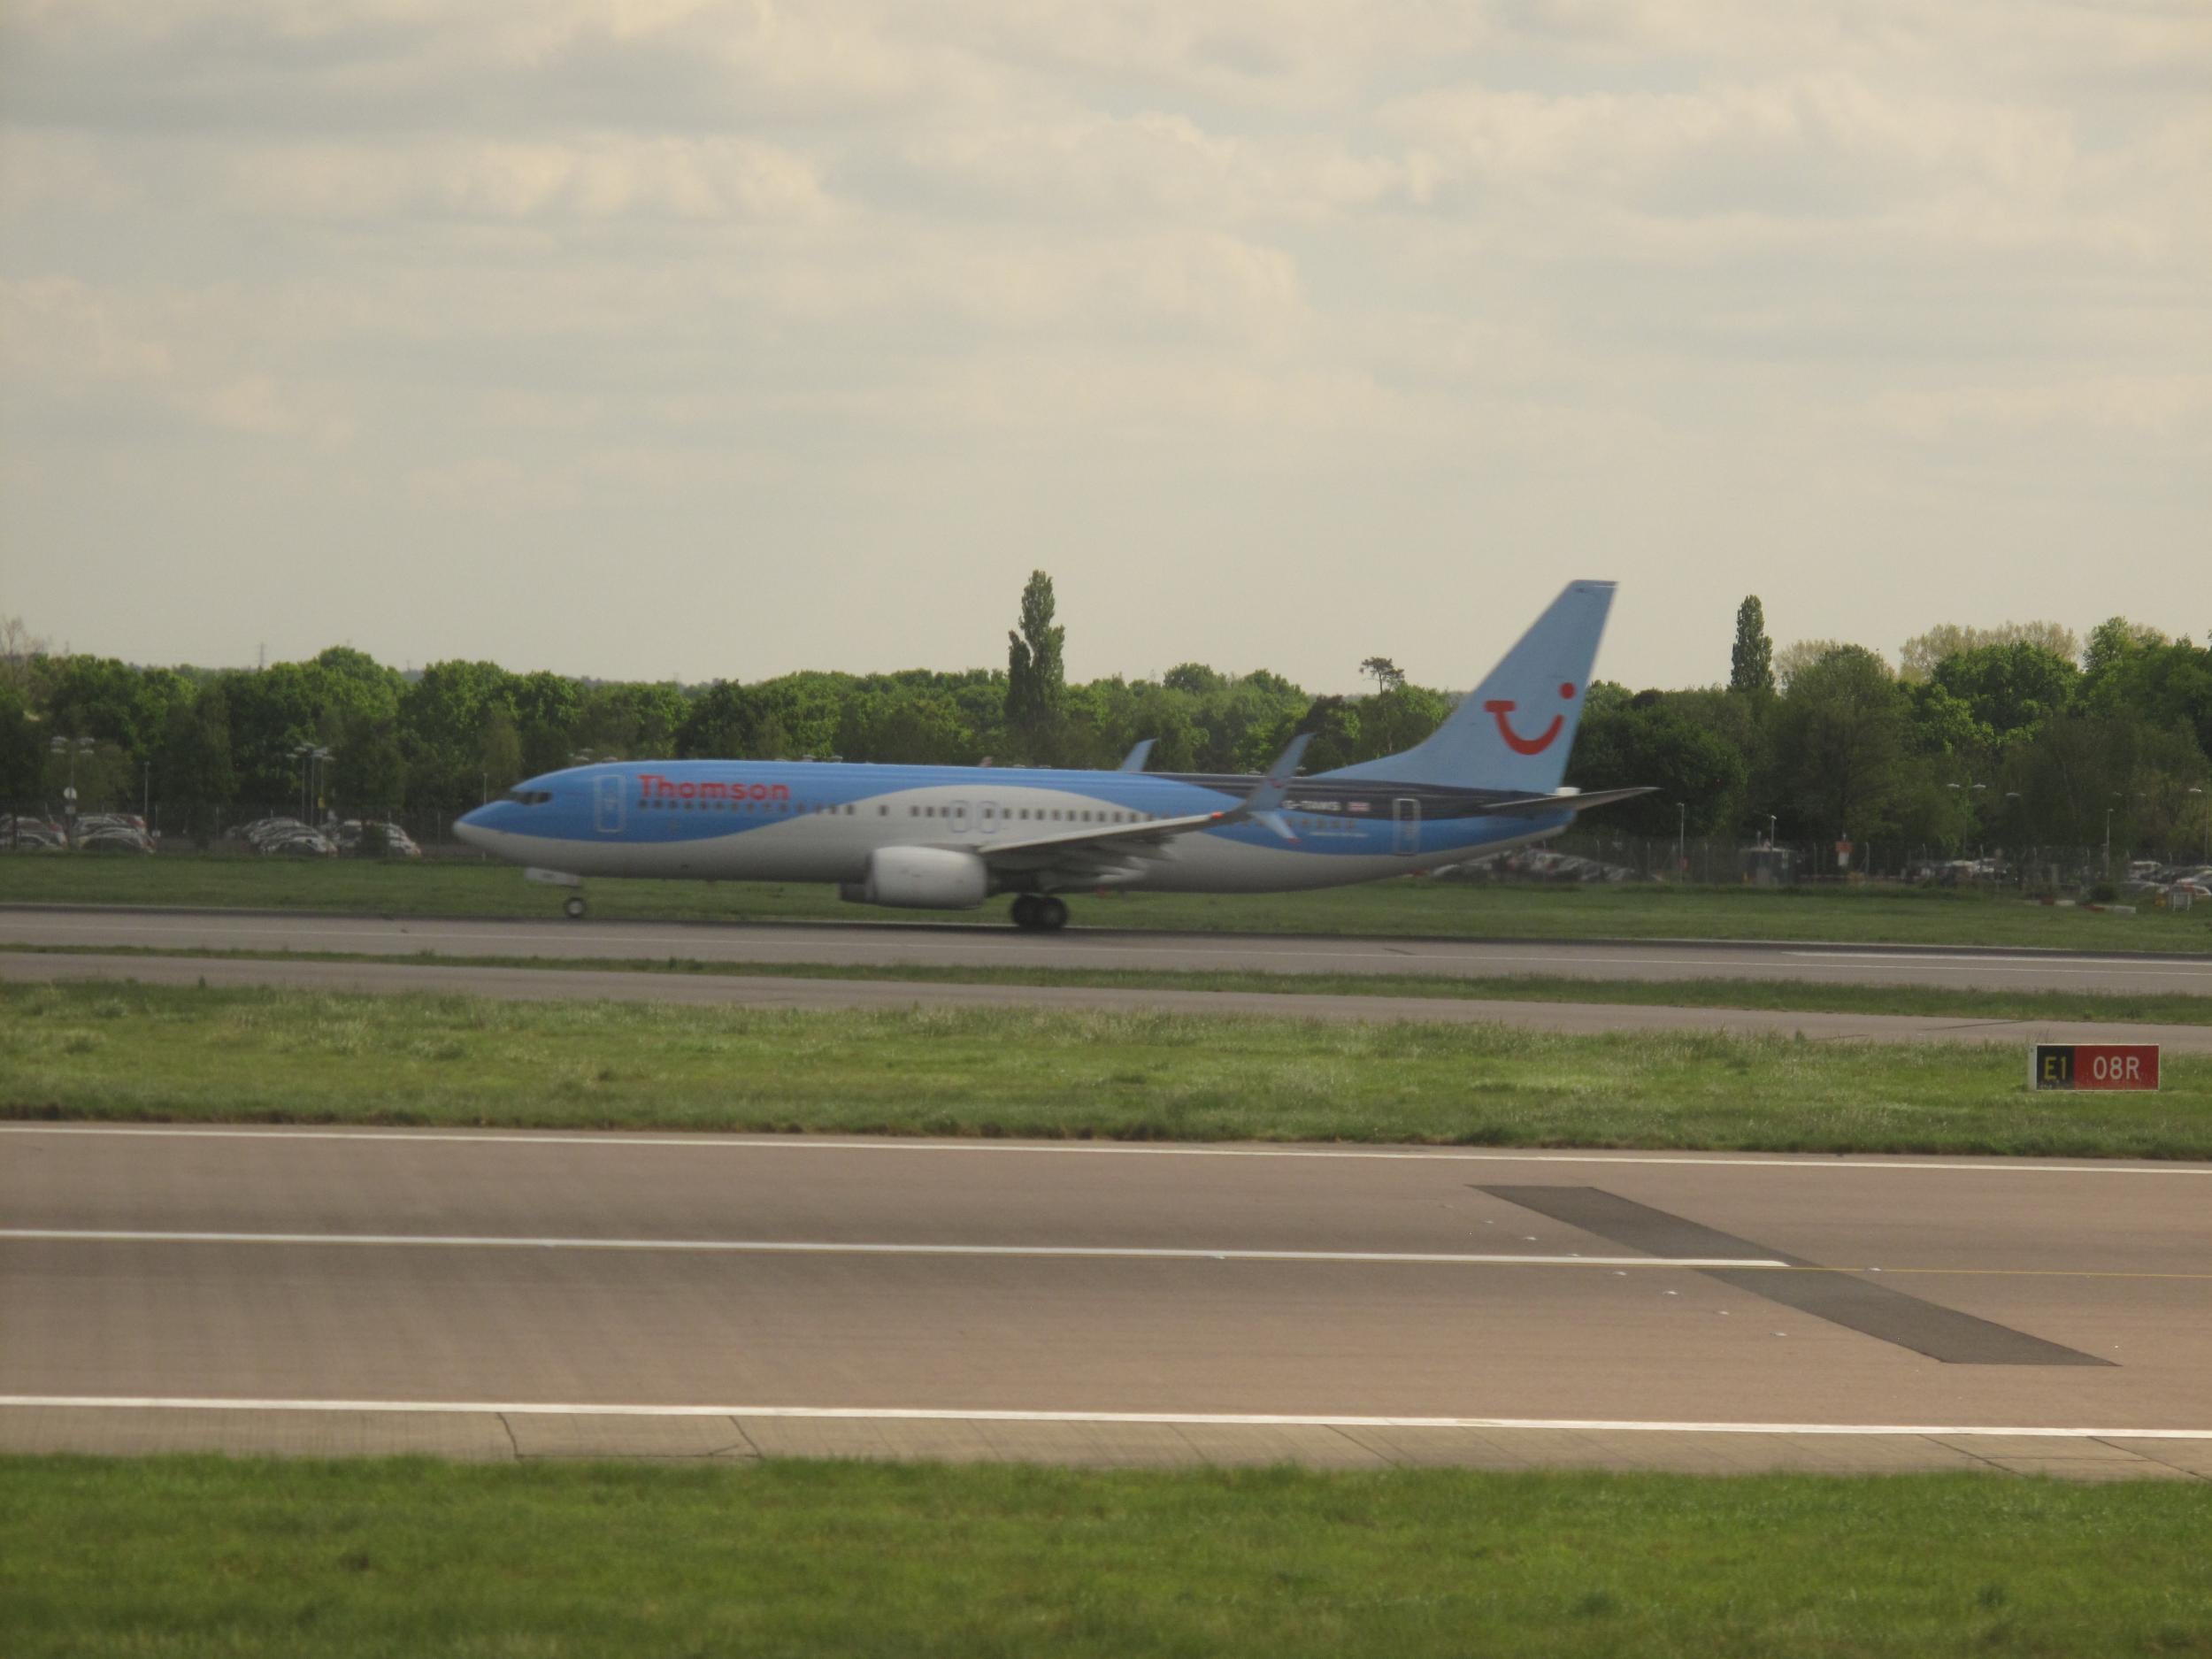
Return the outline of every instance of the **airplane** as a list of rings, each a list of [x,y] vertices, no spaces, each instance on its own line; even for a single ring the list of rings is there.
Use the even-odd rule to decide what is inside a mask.
[[[1025,929],[1056,931],[1069,920],[1063,891],[1093,889],[1248,893],[1325,887],[1434,868],[1548,838],[1566,828],[1581,811],[1647,792],[1640,787],[1584,793],[1560,787],[1615,584],[1571,582],[1489,674],[1425,740],[1402,753],[1304,778],[1295,775],[1309,737],[1297,736],[1263,775],[1147,772],[1149,739],[1113,771],[718,760],[603,762],[537,776],[456,821],[461,840],[526,867],[530,879],[579,889],[565,902],[571,918],[585,914],[581,879],[594,876],[835,883],[849,902],[899,909],[966,910],[1010,893],[1012,922]]]

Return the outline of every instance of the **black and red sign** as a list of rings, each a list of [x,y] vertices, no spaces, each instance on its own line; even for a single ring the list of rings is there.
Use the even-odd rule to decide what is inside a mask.
[[[2159,1087],[2160,1050],[2157,1044],[2038,1044],[2032,1050],[2031,1084],[2038,1089],[2154,1090]]]

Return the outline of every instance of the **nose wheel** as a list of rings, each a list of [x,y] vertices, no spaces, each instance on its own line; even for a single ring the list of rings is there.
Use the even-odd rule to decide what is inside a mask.
[[[565,915],[572,919],[580,919],[585,916],[587,908],[585,899],[580,895],[572,895],[565,900],[564,908]]]
[[[1056,931],[1066,925],[1069,914],[1065,902],[1055,896],[1025,894],[1015,896],[1011,910],[1011,918],[1017,926],[1028,931]]]

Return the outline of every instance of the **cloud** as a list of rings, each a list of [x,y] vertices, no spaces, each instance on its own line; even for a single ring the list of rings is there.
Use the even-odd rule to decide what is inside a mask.
[[[66,277],[0,280],[0,378],[28,390],[35,403],[106,407],[112,415],[148,405],[189,426],[239,434],[299,440],[325,448],[341,446],[350,434],[351,423],[337,403],[260,366],[255,360],[252,309],[234,293],[163,291],[126,296]]]
[[[210,536],[405,540],[429,567],[478,556],[447,524],[525,515],[556,568],[588,567],[611,526],[655,523],[661,546],[818,546],[829,565],[887,562],[911,529],[964,559],[1019,563],[1126,536],[1161,547],[1304,544],[1314,572],[1335,568],[1330,537],[1384,543],[1409,582],[1461,580],[1420,549],[1516,543],[1611,571],[1649,557],[1670,592],[1843,558],[1863,536],[1869,588],[1903,593],[1973,513],[2000,518],[2029,498],[2053,570],[2076,526],[2125,520],[2133,546],[2201,546],[2212,365],[2212,13],[2196,1],[1506,0],[1444,8],[1429,0],[950,0],[926,9],[857,0],[23,0],[0,13],[0,353],[11,442],[34,445],[52,535],[112,514],[102,547],[201,515]],[[237,456],[280,452],[295,519],[239,526],[207,503],[264,502]],[[1289,660],[1279,647],[1229,643],[1224,658]]]
[[[319,144],[259,147],[238,155],[230,165],[228,199],[243,211],[373,219],[420,215],[506,219],[565,217],[599,220],[633,214],[697,220],[800,219],[824,211],[827,204],[816,173],[803,159],[774,144],[725,136],[700,138],[596,134],[565,142],[504,142],[461,138],[417,140],[403,144]]]

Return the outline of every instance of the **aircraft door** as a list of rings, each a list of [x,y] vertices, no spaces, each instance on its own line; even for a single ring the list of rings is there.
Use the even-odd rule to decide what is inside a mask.
[[[956,801],[949,803],[946,809],[952,830],[956,833],[965,833],[969,826],[970,816],[968,803],[963,801]]]
[[[594,829],[601,835],[618,835],[622,832],[624,821],[624,778],[615,774],[601,774],[594,779]]]
[[[995,833],[999,826],[1000,813],[997,803],[986,801],[978,804],[978,829],[982,834],[988,835]]]
[[[1417,797],[1398,797],[1394,803],[1394,832],[1393,852],[1398,855],[1415,855],[1420,850],[1420,803]]]

